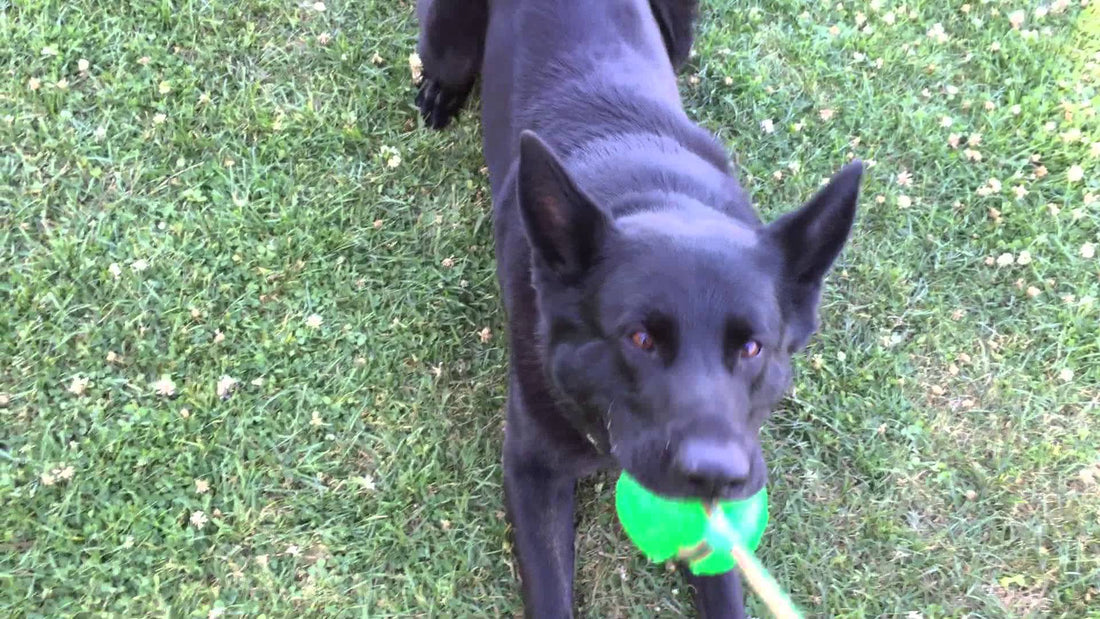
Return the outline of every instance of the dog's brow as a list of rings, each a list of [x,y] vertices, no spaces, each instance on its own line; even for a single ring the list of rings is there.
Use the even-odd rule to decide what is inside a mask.
[[[728,321],[729,326],[746,336],[751,336],[757,339],[771,339],[778,335],[779,326],[774,318],[759,312],[739,312],[731,315]]]
[[[701,208],[691,209],[698,217],[692,218],[664,216],[666,212],[641,211],[621,218],[618,223],[623,230],[629,231],[634,230],[648,234],[663,236],[673,236],[683,238],[719,237],[743,247],[754,247],[758,239],[754,230],[701,204]]]
[[[734,333],[742,337],[759,336],[768,332],[769,330],[767,321],[761,319],[762,317],[754,313],[745,313],[737,312],[731,314],[727,320],[727,327]]]

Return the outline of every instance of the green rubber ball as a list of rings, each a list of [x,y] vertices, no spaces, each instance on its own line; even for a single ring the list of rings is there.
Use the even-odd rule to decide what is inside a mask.
[[[665,498],[652,493],[624,471],[617,482],[615,497],[617,515],[628,537],[651,562],[674,560],[685,562],[691,572],[697,575],[714,575],[726,573],[737,565],[728,549],[731,544],[722,544],[726,548],[715,548],[715,531],[710,529],[710,519],[702,501]],[[718,502],[719,506],[733,529],[741,538],[741,544],[754,552],[761,540],[768,520],[766,487],[744,500]]]

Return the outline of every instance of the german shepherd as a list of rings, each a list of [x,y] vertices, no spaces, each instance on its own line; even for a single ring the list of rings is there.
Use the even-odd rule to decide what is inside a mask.
[[[858,160],[846,165],[807,203],[765,226],[731,171],[726,149],[684,114],[675,74],[690,55],[696,0],[418,0],[419,48],[424,76],[416,102],[428,127],[443,128],[458,113],[480,74],[484,151],[491,178],[497,271],[509,323],[510,365],[503,463],[506,502],[513,531],[527,617],[572,617],[574,558],[574,489],[577,478],[605,468],[623,468],[654,492],[673,497],[737,499],[755,494],[767,480],[758,431],[791,382],[790,359],[815,332],[822,281],[846,242],[853,224],[863,167]],[[701,617],[744,617],[743,594],[737,573],[708,577],[688,576]]]

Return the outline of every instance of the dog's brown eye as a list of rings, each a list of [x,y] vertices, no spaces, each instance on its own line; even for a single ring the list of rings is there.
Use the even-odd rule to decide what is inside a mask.
[[[645,331],[640,330],[634,332],[630,337],[632,344],[636,347],[642,350],[649,351],[653,349],[655,344],[653,338]]]
[[[740,355],[743,358],[752,358],[757,356],[761,352],[762,348],[759,342],[749,339],[742,345]]]

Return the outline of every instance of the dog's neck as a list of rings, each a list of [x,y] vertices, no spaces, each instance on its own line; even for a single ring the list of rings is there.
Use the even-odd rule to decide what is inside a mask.
[[[714,136],[690,120],[683,111],[679,100],[605,86],[598,76],[561,86],[557,94],[566,97],[570,105],[539,111],[536,127],[546,125],[542,133],[560,156],[576,183],[615,218],[640,209],[659,208],[661,203],[655,192],[675,193],[745,222],[755,224],[759,221],[747,195],[731,172],[729,154]],[[601,123],[584,122],[585,118],[601,118]]]

